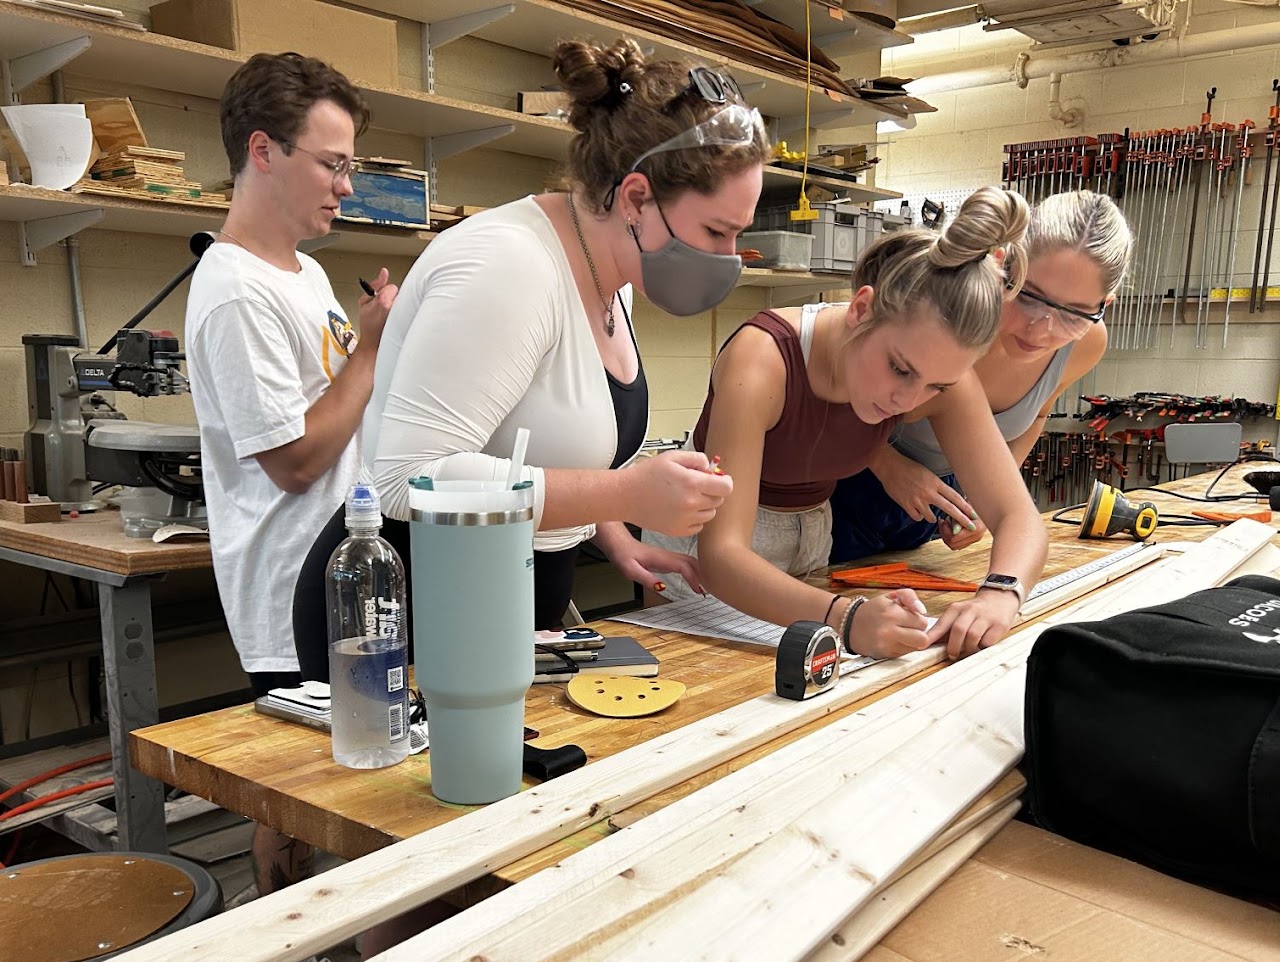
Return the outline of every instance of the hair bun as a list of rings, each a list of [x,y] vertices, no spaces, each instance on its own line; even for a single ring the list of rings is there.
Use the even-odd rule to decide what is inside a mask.
[[[553,68],[570,101],[569,123],[579,130],[583,130],[592,109],[612,109],[639,87],[644,75],[645,59],[638,44],[633,40],[621,38],[607,46],[585,41],[563,41],[557,45],[553,58]]]
[[[930,262],[937,267],[954,269],[979,260],[998,249],[1006,250],[1005,269],[1020,271],[1025,263],[1021,243],[1029,222],[1029,208],[1022,196],[1012,191],[988,186],[980,188],[964,201],[953,220],[939,234],[930,255]]]

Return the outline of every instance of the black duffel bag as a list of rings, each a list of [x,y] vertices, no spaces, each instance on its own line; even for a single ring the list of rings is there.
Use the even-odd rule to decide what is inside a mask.
[[[1052,627],[1039,637],[1029,658],[1026,694],[1027,817],[1044,828],[1079,842],[1138,861],[1175,876],[1245,896],[1280,899],[1280,580],[1248,575],[1170,603],[1097,621]]]

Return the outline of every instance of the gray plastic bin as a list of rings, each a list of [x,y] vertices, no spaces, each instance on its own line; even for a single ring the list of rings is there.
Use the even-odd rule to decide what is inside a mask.
[[[881,212],[868,211],[845,204],[818,203],[810,205],[818,215],[817,220],[791,221],[789,215],[793,207],[775,207],[758,209],[752,226],[755,231],[783,230],[812,235],[814,239],[809,270],[816,272],[850,273],[859,255],[883,231],[883,216]]]

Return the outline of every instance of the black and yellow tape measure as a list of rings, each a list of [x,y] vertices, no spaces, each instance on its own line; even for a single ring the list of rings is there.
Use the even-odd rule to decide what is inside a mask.
[[[836,632],[824,623],[811,621],[798,621],[789,626],[784,632],[778,646],[775,667],[775,691],[779,696],[795,700],[804,700],[831,688],[838,678],[840,665],[840,644]]]

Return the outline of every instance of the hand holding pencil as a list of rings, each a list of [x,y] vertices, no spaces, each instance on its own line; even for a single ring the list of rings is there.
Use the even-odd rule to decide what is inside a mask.
[[[673,451],[642,460],[621,473],[629,483],[627,520],[643,528],[678,537],[696,534],[715,516],[716,511],[732,491],[732,479],[702,453],[691,451]]]

